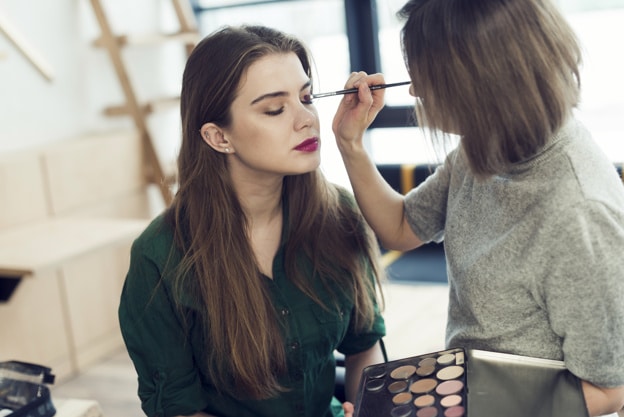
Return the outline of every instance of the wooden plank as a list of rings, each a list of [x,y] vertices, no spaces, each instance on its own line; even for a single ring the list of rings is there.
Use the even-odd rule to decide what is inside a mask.
[[[175,107],[179,107],[180,103],[180,96],[175,96],[173,97],[164,97],[151,99],[146,103],[141,106],[141,111],[145,116],[162,110],[166,110]],[[111,106],[106,108],[104,112],[108,116],[126,116],[131,114],[131,109],[126,105],[121,105],[119,106]]]
[[[137,132],[133,130],[87,136],[55,144],[43,152],[44,177],[47,181],[50,197],[51,214],[56,215],[68,213],[84,207],[98,204],[132,192],[136,192],[146,187],[147,181],[145,177],[141,139]]]
[[[0,13],[0,33],[2,33],[27,60],[47,81],[51,81],[55,78],[51,67],[40,55],[26,40],[2,13]]]
[[[136,238],[147,225],[148,220],[119,219],[63,218],[59,218],[19,227],[14,227],[0,233],[0,275],[15,276],[16,271],[22,276],[32,275],[58,266],[65,262],[107,246],[117,245],[129,242]]]
[[[78,371],[83,370],[123,347],[123,342],[117,316],[117,310],[125,276],[129,268],[130,252],[130,241],[126,244],[106,248],[63,264],[61,268],[68,313],[68,319],[72,332],[76,363]]]
[[[53,401],[56,411],[55,417],[105,417],[98,402],[94,400],[78,399],[68,399],[62,398],[60,399],[54,398]]]
[[[180,31],[183,33],[195,33],[197,38],[199,38],[199,32],[195,16],[193,12],[191,3],[187,0],[172,0],[174,9],[180,25]],[[195,42],[187,42],[186,47],[187,57],[191,53],[199,39]]]
[[[36,151],[5,152],[0,158],[0,198],[2,202],[0,206],[0,229],[29,222],[43,220],[48,216],[48,205],[43,177],[43,172],[41,164],[40,153]]]
[[[64,378],[75,373],[75,367],[72,361],[73,355],[70,340],[69,329],[63,315],[64,306],[57,273],[53,270],[40,274],[34,279],[21,280],[10,301],[6,303],[0,303],[0,358],[43,364],[52,368],[58,380]]]
[[[195,31],[190,31],[188,32],[164,33],[142,34],[118,35],[114,37],[120,47],[129,46],[142,46],[158,44],[175,41],[193,45],[197,43],[200,39],[199,34]],[[99,47],[105,47],[105,42],[103,38],[99,38],[93,42],[94,46]]]

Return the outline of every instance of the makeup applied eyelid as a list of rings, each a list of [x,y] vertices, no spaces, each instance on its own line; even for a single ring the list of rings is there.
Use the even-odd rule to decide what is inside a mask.
[[[275,92],[264,94],[258,97],[251,102],[250,105],[253,105],[263,100],[271,98],[286,96],[288,95],[288,92],[284,91],[278,91],[276,92]],[[311,86],[311,81],[309,80],[301,87],[300,91],[302,91]]]

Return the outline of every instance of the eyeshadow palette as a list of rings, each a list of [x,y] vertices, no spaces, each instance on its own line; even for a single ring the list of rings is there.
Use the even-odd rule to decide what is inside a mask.
[[[458,348],[434,353],[402,359],[368,367],[363,371],[358,398],[355,405],[355,416],[360,417],[464,417],[467,409],[466,356],[464,349]]]
[[[564,362],[474,349],[455,348],[442,351],[388,362],[367,367],[363,372],[355,405],[355,417],[541,417],[588,417],[580,380],[567,370]]]

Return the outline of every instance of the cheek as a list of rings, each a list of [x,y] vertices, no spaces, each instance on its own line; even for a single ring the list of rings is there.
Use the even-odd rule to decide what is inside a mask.
[[[262,131],[261,126],[259,126],[246,120],[239,120],[231,125],[233,126],[225,132],[225,136],[228,140],[236,149],[245,147],[256,140],[256,138],[262,135]]]
[[[311,112],[313,115],[314,119],[313,124],[314,122],[314,127],[318,130],[320,127],[320,120],[318,111],[316,107],[315,106],[311,106]]]

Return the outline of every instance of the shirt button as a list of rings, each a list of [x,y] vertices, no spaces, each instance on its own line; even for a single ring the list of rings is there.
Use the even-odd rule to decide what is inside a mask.
[[[288,316],[290,313],[288,309],[286,308],[282,308],[280,312],[282,316]]]
[[[296,342],[292,342],[290,345],[291,350],[295,350],[299,349],[300,345],[298,341],[294,341]]]

